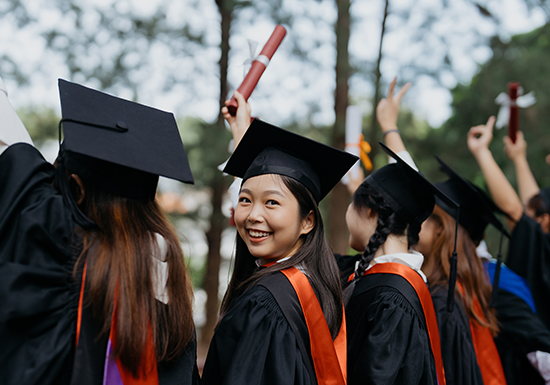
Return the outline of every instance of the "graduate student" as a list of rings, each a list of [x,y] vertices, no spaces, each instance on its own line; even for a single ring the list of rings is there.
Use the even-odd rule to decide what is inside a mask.
[[[436,205],[432,214],[423,225],[419,238],[419,242],[415,248],[426,256],[422,270],[427,275],[438,320],[447,384],[502,384],[506,383],[503,369],[494,340],[499,329],[495,312],[490,306],[492,290],[491,284],[486,278],[484,267],[476,252],[476,247],[483,238],[485,229],[490,222],[503,232],[503,226],[494,215],[481,190],[461,177],[438,157],[442,170],[450,177],[447,181],[434,184],[460,206],[457,246],[458,256],[454,312],[449,312],[447,308],[448,287],[451,257],[455,239],[455,210],[436,198]]]
[[[338,269],[324,235],[322,219],[317,205],[357,160],[354,156],[268,124],[257,119],[246,129],[250,121],[249,110],[241,94],[236,94],[239,105],[235,121],[224,111],[232,126],[244,124],[233,129],[237,143],[241,132],[246,132],[225,167],[224,172],[242,178],[235,218],[237,233],[234,271],[221,307],[220,321],[214,334],[205,363],[202,379],[202,384],[346,384],[346,345],[344,311]]]
[[[393,157],[392,163],[379,169],[367,177],[354,193],[346,215],[346,219],[350,235],[350,246],[360,252],[356,269],[350,277],[351,282],[345,292],[350,298],[345,310],[348,329],[348,379],[350,384],[445,384],[445,378],[437,322],[425,275],[421,270],[424,256],[410,248],[418,242],[418,236],[422,223],[432,212],[436,193],[444,199],[448,199],[410,165],[414,164],[401,142],[396,124],[400,100],[410,85],[405,85],[394,97],[395,79],[390,86],[388,96],[378,104],[377,113],[384,135],[384,139],[398,154],[385,147],[385,151]],[[350,265],[340,260],[349,258],[337,256],[340,266]],[[449,199],[448,205],[455,204]]]
[[[512,231],[508,256],[506,260],[507,266],[522,277],[526,278],[531,288],[537,312],[546,326],[550,330],[550,308],[548,304],[550,300],[550,244],[550,189],[539,190],[530,170],[525,156],[526,146],[522,133],[518,132],[517,140],[515,148],[507,138],[507,153],[515,161],[521,198],[520,199],[494,159],[488,147],[493,136],[494,117],[490,117],[486,124],[472,127],[468,134],[468,147],[481,168],[491,195],[496,205],[511,218],[507,220],[509,226]],[[525,202],[525,208],[521,202]]]
[[[32,144],[24,127],[9,104],[6,90],[0,80],[0,247],[0,384],[151,384],[198,384],[191,289],[178,238],[156,203],[155,195],[159,174],[191,184],[193,180],[173,114],[128,101],[60,79],[59,84],[62,112],[60,124],[64,137],[55,166],[49,164]]]

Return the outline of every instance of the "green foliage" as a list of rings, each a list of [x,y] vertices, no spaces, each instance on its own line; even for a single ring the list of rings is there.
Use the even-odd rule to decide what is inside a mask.
[[[437,154],[461,175],[483,187],[483,177],[474,159],[469,152],[466,142],[468,129],[475,125],[484,124],[490,115],[496,115],[499,107],[494,101],[499,93],[507,91],[507,83],[511,81],[519,81],[526,92],[534,91],[538,102],[530,108],[520,110],[520,129],[524,132],[528,147],[528,159],[535,176],[542,187],[550,185],[550,176],[548,172],[548,166],[545,162],[545,156],[550,153],[550,137],[548,133],[548,123],[550,119],[550,79],[547,75],[550,61],[550,24],[528,33],[515,36],[508,42],[503,42],[497,38],[492,39],[491,44],[493,56],[479,71],[469,84],[459,84],[453,90],[453,115],[441,128],[430,130],[425,138],[417,137],[416,131],[409,137],[410,133],[408,129],[403,130],[407,144],[422,170],[430,180],[441,180],[445,178],[437,169],[437,164],[431,155]],[[504,153],[502,140],[506,134],[506,129],[494,131],[494,139],[490,147],[496,160],[511,181],[515,184],[515,174],[511,162]]]
[[[39,147],[46,141],[53,139],[58,140],[58,126],[60,119],[54,110],[44,107],[26,107],[18,110],[17,112],[23,123],[27,129],[34,143]]]

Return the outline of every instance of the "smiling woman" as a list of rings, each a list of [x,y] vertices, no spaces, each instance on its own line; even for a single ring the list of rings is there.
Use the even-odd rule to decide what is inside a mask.
[[[222,317],[210,346],[203,373],[203,384],[315,384],[327,381],[336,384],[345,384],[346,344],[342,294],[336,262],[325,238],[323,224],[317,204],[332,188],[356,161],[356,157],[260,121],[256,119],[250,126],[228,163],[224,172],[243,178],[235,215],[238,232],[234,272],[221,308]],[[237,114],[249,111],[243,99],[238,96],[239,106]],[[241,122],[250,122],[249,116]]]
[[[274,174],[267,174],[251,178],[244,182],[239,198],[239,202],[235,215],[235,221],[240,236],[244,241],[253,256],[260,259],[260,263],[264,265],[270,262],[275,262],[294,255],[303,243],[302,236],[310,232],[315,224],[313,211],[309,211],[304,219],[300,217],[298,201],[282,181],[282,177]]]

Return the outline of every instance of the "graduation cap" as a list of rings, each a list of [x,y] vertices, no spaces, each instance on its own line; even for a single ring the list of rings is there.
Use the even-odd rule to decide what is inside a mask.
[[[449,166],[436,155],[435,156],[443,170],[449,177],[447,181],[435,184],[460,204],[461,212],[459,223],[466,229],[472,240],[476,243],[482,239],[486,228],[488,224],[492,224],[501,234],[493,283],[493,289],[490,304],[492,307],[496,302],[499,282],[502,259],[502,247],[503,235],[509,239],[510,235],[495,215],[495,212],[509,216],[500,209],[484,191],[459,175]],[[444,210],[452,215],[450,209],[446,206],[444,202],[437,202]]]
[[[459,223],[463,226],[470,236],[470,237],[476,244],[482,239],[487,225],[491,224],[509,238],[511,237],[502,224],[494,214],[494,212],[502,212],[487,195],[484,191],[462,177],[436,155],[434,156],[440,164],[442,171],[448,175],[449,179],[445,182],[435,183],[436,186],[460,205],[460,214]],[[454,216],[454,209],[450,208],[446,203],[436,198],[436,203],[444,209],[448,213]]]
[[[447,310],[452,313],[454,306],[454,290],[456,282],[457,262],[456,246],[457,242],[458,223],[460,215],[460,205],[430,182],[419,172],[415,170],[384,144],[379,142],[385,152],[396,161],[396,163],[385,166],[372,174],[366,179],[384,198],[386,202],[397,214],[411,223],[420,224],[430,216],[433,211],[436,198],[454,211],[453,215],[456,220],[454,248],[450,262],[449,290],[447,300]]]
[[[61,144],[58,164],[81,177],[116,195],[132,198],[154,200],[159,175],[187,183],[193,183],[193,178],[173,114],[123,99],[67,81],[59,79],[59,87],[62,115],[59,127],[63,129],[64,139]],[[60,172],[59,186],[66,197],[68,187],[62,182],[66,177]]]
[[[422,174],[414,169],[384,144],[379,142],[385,152],[391,157],[396,160],[396,163],[389,164],[377,170],[366,178],[366,181],[378,191],[396,214],[405,220],[410,223],[421,224],[430,216],[433,211],[436,196],[447,204],[449,207],[458,208],[458,204],[425,178]]]
[[[228,161],[223,171],[228,174],[246,179],[256,176],[267,174],[277,174],[290,177],[300,182],[307,187],[317,202],[320,202],[354,164],[358,160],[357,156],[350,154],[264,122],[255,118],[232,155]]]

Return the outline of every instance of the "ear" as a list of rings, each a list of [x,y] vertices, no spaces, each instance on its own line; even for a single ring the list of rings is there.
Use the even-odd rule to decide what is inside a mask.
[[[306,217],[302,222],[301,230],[300,235],[304,235],[309,233],[315,226],[315,216],[313,210],[311,210]]]
[[[85,196],[85,190],[84,185],[82,180],[79,176],[75,174],[71,174],[70,177],[75,183],[73,184],[74,188],[72,190],[74,198],[77,204],[77,205],[81,205],[83,203]]]

